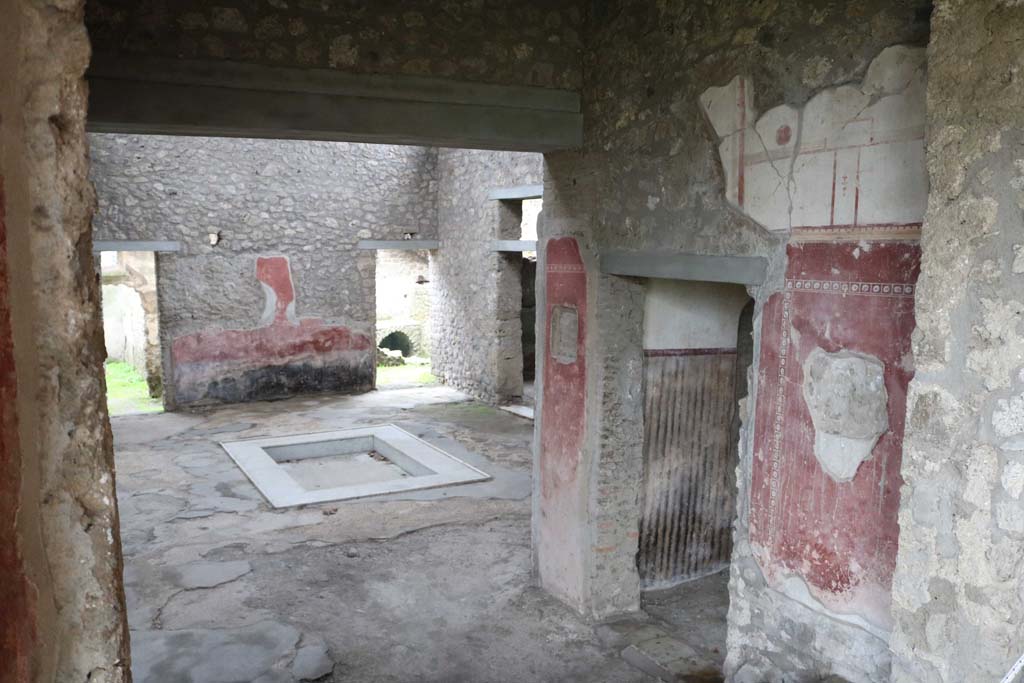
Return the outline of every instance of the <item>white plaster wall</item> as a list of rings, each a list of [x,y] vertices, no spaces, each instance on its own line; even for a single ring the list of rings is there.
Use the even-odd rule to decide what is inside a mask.
[[[521,239],[526,240],[538,240],[537,224],[540,213],[543,207],[543,199],[526,199],[522,203]]]
[[[926,208],[928,188],[924,159],[926,50],[918,47],[892,46],[884,50],[870,65],[862,83],[826,89],[814,96],[801,111],[784,103],[757,117],[754,107],[754,87],[751,78],[740,75],[723,87],[711,87],[701,97],[701,105],[721,141],[719,151],[726,178],[726,196],[729,202],[769,230],[783,232],[793,229],[815,227],[877,226],[882,234],[893,232],[897,227],[920,223]]]
[[[743,286],[733,284],[650,279],[646,286],[644,329],[644,349],[734,348],[737,344],[737,332],[740,313],[750,298]]]

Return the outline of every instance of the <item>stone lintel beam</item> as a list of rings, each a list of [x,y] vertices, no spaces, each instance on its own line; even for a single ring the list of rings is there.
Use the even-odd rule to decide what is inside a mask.
[[[511,201],[518,200],[537,199],[543,196],[543,184],[532,184],[530,185],[524,185],[494,188],[489,191],[488,198],[492,200],[507,200]]]
[[[612,275],[697,281],[732,283],[746,285],[762,285],[765,279],[767,270],[767,260],[762,257],[706,255],[666,251],[642,250],[638,251],[611,250],[600,252],[600,272]]]
[[[94,240],[93,245],[93,252],[116,251],[139,252],[181,252],[181,243],[177,241],[141,240]]]
[[[537,240],[494,240],[492,250],[499,252],[510,252],[517,253],[535,251],[537,250]]]
[[[412,240],[362,240],[357,243],[357,249],[366,250],[403,250],[408,251],[431,250],[435,250],[439,248],[440,244],[439,240],[431,240],[427,239],[421,240],[414,239]]]
[[[90,87],[88,129],[94,132],[241,137],[361,142],[543,152],[579,147],[583,139],[579,95],[575,92],[542,88],[459,82],[435,78],[347,74],[327,69],[300,69],[221,61],[139,58],[116,60],[96,56],[87,75]]]

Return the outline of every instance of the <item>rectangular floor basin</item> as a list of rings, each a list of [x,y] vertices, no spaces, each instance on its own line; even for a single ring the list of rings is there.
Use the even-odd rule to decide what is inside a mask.
[[[222,447],[273,507],[283,508],[316,503],[344,500],[489,480],[491,476],[392,424],[344,430],[227,442],[221,442]]]

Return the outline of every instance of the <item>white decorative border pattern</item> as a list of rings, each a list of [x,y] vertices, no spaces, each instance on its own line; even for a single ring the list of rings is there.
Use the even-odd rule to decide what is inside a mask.
[[[786,292],[792,291],[813,293],[889,297],[914,297],[915,285],[902,283],[833,281],[806,279],[786,279]]]

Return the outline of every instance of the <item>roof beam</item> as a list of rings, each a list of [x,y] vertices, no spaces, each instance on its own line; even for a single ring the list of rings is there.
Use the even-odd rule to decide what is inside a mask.
[[[407,144],[542,152],[579,147],[583,139],[579,93],[554,89],[459,82],[434,78],[347,74],[327,69],[300,69],[221,61],[154,58],[110,59],[95,57],[87,75],[91,87],[87,128],[95,132],[246,137]]]

